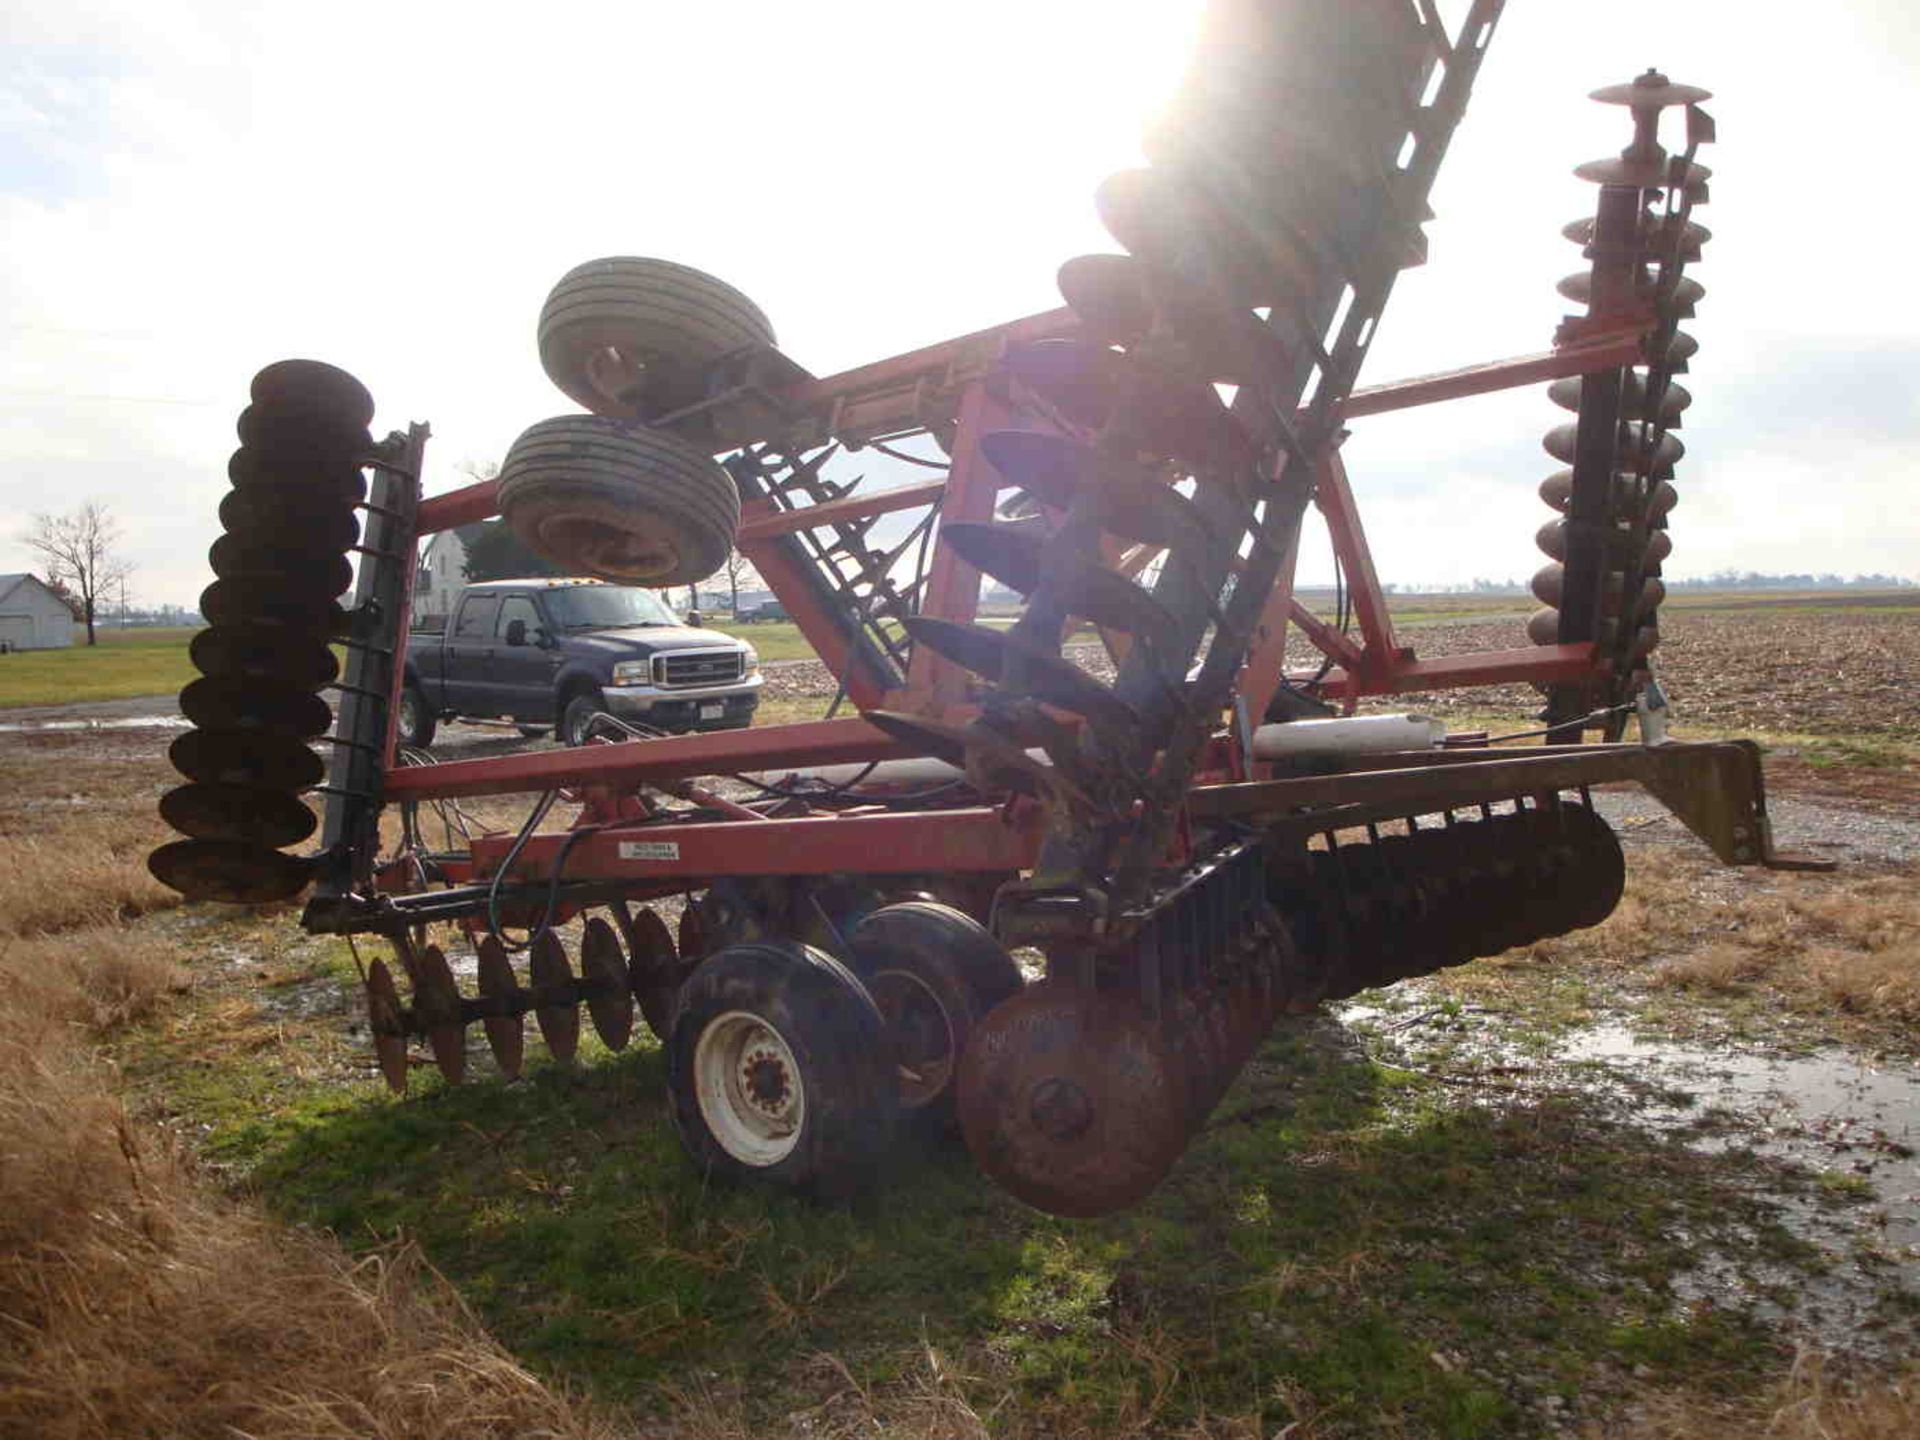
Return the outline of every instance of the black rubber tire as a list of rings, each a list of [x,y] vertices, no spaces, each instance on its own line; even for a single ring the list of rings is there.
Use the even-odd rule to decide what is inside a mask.
[[[889,1024],[889,1054],[894,1059],[901,1109],[916,1127],[939,1133],[950,1127],[954,1108],[954,1081],[970,1036],[990,1011],[1022,990],[1024,982],[1016,963],[982,926],[959,909],[935,902],[914,900],[887,905],[866,915],[847,936],[851,967],[874,996]],[[936,1073],[944,1078],[936,1087],[913,1083],[902,1047],[923,1051],[926,1035],[891,1033],[907,1009],[897,999],[915,994],[920,1001],[932,998],[944,1023],[948,1050]],[[928,1018],[923,1010],[917,1017],[924,1028]]]
[[[570,415],[539,422],[521,434],[511,447],[502,468],[498,492],[501,514],[518,537],[567,573],[592,575],[610,581],[656,587],[696,583],[718,571],[729,557],[740,514],[740,498],[731,476],[703,448],[673,436],[591,416]]]
[[[774,333],[763,311],[741,292],[702,271],[664,260],[636,257],[611,257],[586,262],[568,272],[551,291],[541,310],[537,335],[542,365],[556,386],[594,414],[646,420],[697,401],[704,394],[706,369],[720,357],[748,347],[774,345]],[[603,370],[609,349],[618,351],[625,365]]]
[[[562,744],[572,747],[587,744],[586,731],[593,715],[604,710],[604,699],[598,692],[580,692],[572,695],[564,704],[558,730],[558,738]]]
[[[396,731],[396,738],[399,745],[411,748],[424,748],[431,745],[437,730],[437,717],[426,696],[417,685],[410,683],[403,688],[400,700]]]
[[[527,739],[540,739],[546,737],[553,727],[541,725],[516,725],[516,730],[519,735]]]
[[[868,1186],[891,1142],[896,1110],[892,1082],[883,1060],[881,1015],[859,980],[838,961],[805,945],[755,942],[728,947],[702,962],[682,985],[668,1049],[669,1094],[675,1128],[690,1157],[704,1173],[734,1182],[768,1183],[827,1197],[847,1197]],[[696,1084],[696,1059],[702,1035],[727,1016],[750,1015],[780,1038],[797,1068],[803,1109],[791,1146],[780,1157],[753,1164],[731,1151],[711,1130]],[[710,1104],[727,1103],[710,1091]]]

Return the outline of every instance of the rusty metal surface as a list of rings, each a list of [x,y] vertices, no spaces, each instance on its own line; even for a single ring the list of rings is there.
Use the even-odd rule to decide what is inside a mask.
[[[1138,1202],[1162,1180],[1187,1143],[1186,1099],[1179,1061],[1137,1007],[1111,996],[1045,980],[996,1008],[976,1030],[962,1059],[957,1088],[959,1120],[970,1152],[984,1173],[1019,1199],[1049,1213],[1080,1217],[1107,1214]]]

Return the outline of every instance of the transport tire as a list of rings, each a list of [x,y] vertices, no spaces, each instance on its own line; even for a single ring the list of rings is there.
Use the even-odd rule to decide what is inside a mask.
[[[645,420],[704,398],[707,368],[720,357],[745,348],[775,344],[773,329],[761,309],[738,290],[703,272],[665,260],[635,257],[611,257],[586,262],[567,273],[547,296],[538,321],[538,344],[543,367],[558,388],[596,415]]]
[[[503,465],[498,492],[501,514],[518,538],[568,573],[590,575],[614,582],[656,587],[695,583],[718,571],[728,559],[739,520],[740,498],[731,476],[701,447],[672,435],[591,416],[569,415],[535,423],[514,442]]]
[[[437,730],[437,717],[425,694],[417,685],[409,683],[403,688],[400,699],[396,733],[397,744],[411,748],[424,748],[431,745]]]
[[[884,1063],[881,1015],[859,980],[835,959],[802,944],[757,942],[731,946],[704,960],[682,985],[668,1049],[669,1088],[674,1125],[688,1154],[703,1172],[731,1181],[769,1183],[828,1197],[847,1197],[869,1184],[890,1141],[896,1109],[892,1080]]]
[[[564,745],[575,747],[586,745],[593,715],[604,710],[604,699],[598,691],[578,693],[569,698],[563,710],[559,728],[559,738]]]
[[[847,935],[852,967],[868,989],[886,1025],[886,1041],[901,1110],[913,1126],[937,1133],[948,1129],[953,1118],[955,1078],[969,1039],[987,1013],[1022,990],[1024,981],[1011,957],[980,924],[959,910],[936,902],[915,900],[887,905],[868,914]]]

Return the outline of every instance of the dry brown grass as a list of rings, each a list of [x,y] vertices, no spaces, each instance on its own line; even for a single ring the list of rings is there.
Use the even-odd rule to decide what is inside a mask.
[[[601,1437],[614,1432],[517,1366],[410,1251],[400,1250],[354,1264],[329,1240],[287,1231],[249,1208],[219,1199],[172,1146],[128,1117],[92,1042],[103,1029],[152,1013],[180,976],[149,938],[106,927],[7,943],[0,960],[0,1134],[0,1435],[55,1440],[132,1437]]]
[[[69,734],[12,736],[0,760],[0,845],[0,936],[22,936],[123,919],[179,903],[179,897],[152,879],[145,866],[146,855],[157,845],[176,837],[157,816],[157,801],[175,776],[151,752],[113,748],[96,736]]]
[[[1630,1432],[1631,1440],[1911,1440],[1920,1434],[1920,1373],[1850,1385],[1832,1380],[1820,1356],[1804,1356],[1777,1391],[1758,1402],[1717,1407],[1697,1399],[1672,1399],[1650,1406],[1644,1420]]]
[[[1728,871],[1686,850],[1638,854],[1630,859],[1628,892],[1614,915],[1602,926],[1534,946],[1527,954],[1542,960],[1598,961],[1642,971],[1654,987],[1728,995],[1765,989],[1797,1008],[1904,1027],[1920,1019],[1920,865],[1880,874]]]

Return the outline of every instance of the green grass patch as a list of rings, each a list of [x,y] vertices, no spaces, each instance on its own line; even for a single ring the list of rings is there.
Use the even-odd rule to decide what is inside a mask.
[[[1633,1364],[1647,1364],[1709,1389],[1744,1390],[1779,1355],[1772,1332],[1730,1303],[1700,1314],[1675,1306],[1675,1282],[1696,1266],[1815,1268],[1810,1249],[1787,1236],[1767,1195],[1771,1162],[1749,1154],[1702,1154],[1627,1125],[1576,1093],[1509,1103],[1372,1061],[1343,1029],[1324,1020],[1288,1022],[1250,1065],[1167,1183],[1136,1211],[1086,1223],[1037,1216],[986,1184],[957,1145],[902,1149],[884,1187],[840,1207],[710,1183],[690,1167],[669,1124],[662,1053],[650,1038],[615,1056],[587,1038],[579,1066],[552,1065],[529,1026],[529,1078],[511,1086],[494,1077],[475,1028],[470,1083],[453,1088],[419,1068],[409,1097],[394,1101],[371,1079],[364,1024],[336,987],[353,972],[339,943],[294,939],[287,915],[203,931],[200,988],[120,1056],[142,1102],[195,1136],[210,1161],[288,1220],[328,1228],[357,1248],[402,1235],[418,1242],[504,1342],[529,1364],[613,1402],[659,1411],[708,1386],[737,1395],[756,1428],[822,1402],[824,1354],[864,1388],[908,1383],[932,1346],[978,1412],[1017,1416],[1021,1433],[1173,1433],[1206,1417],[1238,1416],[1267,1434],[1305,1418],[1316,1436],[1535,1434],[1543,1392],[1600,1400]]]
[[[817,652],[793,622],[770,622],[736,623],[726,620],[714,620],[707,623],[706,627],[750,643],[763,660],[816,659]]]
[[[188,657],[188,644],[197,629],[186,627],[157,627],[153,628],[98,629],[99,644],[89,647],[84,644],[84,631],[76,629],[76,644],[67,649],[23,651],[0,656],[0,708],[111,700],[175,693],[197,674]]]

